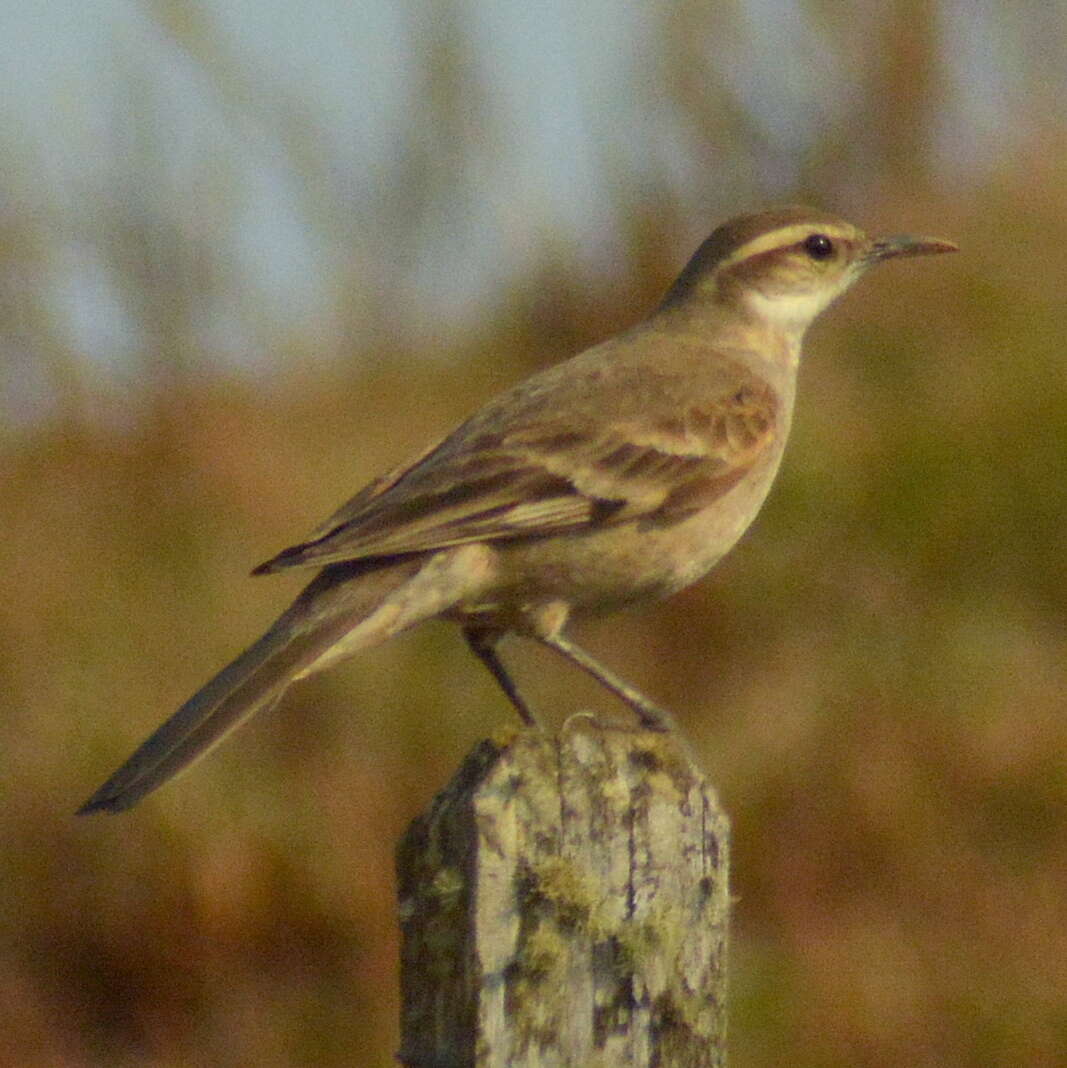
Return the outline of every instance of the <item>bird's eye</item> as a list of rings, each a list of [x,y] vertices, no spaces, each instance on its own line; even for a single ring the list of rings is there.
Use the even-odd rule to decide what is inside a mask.
[[[830,238],[824,234],[816,233],[810,235],[804,242],[803,248],[811,258],[817,260],[825,260],[834,254],[834,245]]]

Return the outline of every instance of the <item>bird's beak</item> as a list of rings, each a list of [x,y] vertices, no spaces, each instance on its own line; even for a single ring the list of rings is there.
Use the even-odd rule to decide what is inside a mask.
[[[905,257],[935,254],[958,251],[958,246],[951,242],[935,238],[906,235],[897,235],[874,240],[864,259],[869,266],[893,257]]]

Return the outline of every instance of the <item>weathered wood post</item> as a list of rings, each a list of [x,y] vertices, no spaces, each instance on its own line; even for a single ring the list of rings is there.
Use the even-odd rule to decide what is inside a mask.
[[[529,730],[479,744],[425,814],[416,819],[398,847],[400,915],[403,933],[401,975],[403,1005],[401,1063],[419,1068],[585,1068],[722,1066],[725,1062],[726,937],[728,914],[728,822],[711,787],[674,736],[601,725],[585,717],[574,717],[558,736]]]

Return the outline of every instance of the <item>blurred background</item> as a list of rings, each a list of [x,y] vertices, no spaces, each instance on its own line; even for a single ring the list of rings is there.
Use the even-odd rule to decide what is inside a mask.
[[[431,625],[305,684],[177,783],[123,817],[74,820],[71,813],[140,739],[287,605],[301,577],[249,580],[248,569],[300,536],[372,476],[416,450],[501,388],[630,324],[650,310],[698,242],[727,215],[779,202],[812,202],[876,231],[929,232],[959,241],[959,256],[889,265],[848,296],[809,336],[793,439],[777,486],[756,526],[711,578],[665,605],[585,629],[578,637],[683,719],[734,822],[731,1043],[734,1066],[1067,1064],[1067,592],[1064,338],[1067,334],[1067,13],[1062,2],[960,0],[514,3],[173,0],[4,1],[0,7],[0,694],[0,1063],[15,1065],[389,1065],[398,1042],[392,845],[473,745],[513,715],[455,632]],[[504,652],[541,709],[624,713],[556,660],[518,644]]]

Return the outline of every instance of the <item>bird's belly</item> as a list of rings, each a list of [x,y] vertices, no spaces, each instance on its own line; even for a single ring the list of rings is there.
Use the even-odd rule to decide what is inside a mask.
[[[516,608],[532,602],[560,601],[579,613],[601,613],[639,602],[665,598],[703,577],[740,538],[753,514],[745,508],[724,516],[717,508],[709,515],[706,511],[665,526],[625,524],[587,533],[553,537],[499,548],[498,581],[490,599],[502,608]],[[491,607],[487,604],[470,608],[484,610]]]

